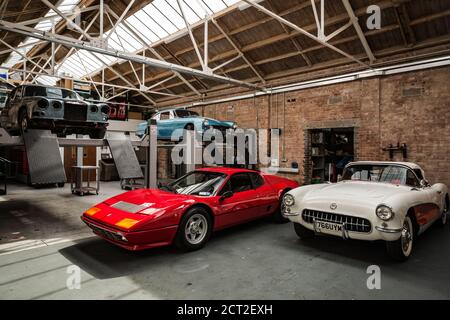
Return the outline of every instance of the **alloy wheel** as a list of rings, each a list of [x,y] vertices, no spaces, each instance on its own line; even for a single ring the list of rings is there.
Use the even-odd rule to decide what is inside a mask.
[[[188,242],[193,245],[198,244],[203,241],[207,233],[208,229],[208,223],[204,215],[200,214],[193,214],[189,219],[186,224],[185,229],[185,237]]]

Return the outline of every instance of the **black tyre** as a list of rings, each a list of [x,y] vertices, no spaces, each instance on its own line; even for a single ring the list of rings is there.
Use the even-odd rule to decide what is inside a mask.
[[[103,139],[105,136],[106,132],[106,128],[100,128],[98,129],[92,129],[89,133],[90,140],[91,139]]]
[[[185,127],[185,129],[189,131],[193,131],[194,129],[194,125],[192,124],[187,124]]]
[[[303,240],[304,239],[309,239],[313,238],[315,234],[314,233],[312,230],[310,230],[298,223],[293,223],[294,227],[294,229],[298,237]]]
[[[415,239],[415,235],[413,221],[411,217],[407,215],[404,221],[401,236],[398,240],[394,241],[387,241],[386,244],[387,252],[394,260],[402,262],[407,260],[411,256],[413,249]]]
[[[212,232],[212,220],[208,211],[200,207],[194,207],[187,212],[182,218],[180,222],[175,240],[176,247],[184,251],[193,251],[202,248],[208,240]]]
[[[287,191],[286,189],[281,195],[279,200],[278,207],[274,214],[273,213],[273,218],[274,222],[279,223],[286,223],[290,220],[282,215],[283,205],[283,198]]]
[[[442,227],[444,227],[447,223],[448,216],[449,202],[449,197],[450,196],[446,195],[444,206],[442,214],[441,219],[438,220],[438,225]]]
[[[18,118],[19,129],[21,133],[26,131],[30,126],[29,118],[27,112],[26,108],[22,108],[19,113]]]
[[[64,184],[66,183],[62,182],[57,184],[58,188],[62,188],[66,185]]]

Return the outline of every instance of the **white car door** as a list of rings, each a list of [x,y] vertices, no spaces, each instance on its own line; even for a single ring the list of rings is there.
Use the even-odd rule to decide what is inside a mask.
[[[436,190],[430,186],[426,186],[424,187],[420,185],[420,182],[416,175],[410,170],[408,170],[406,184],[413,187],[417,190],[414,201],[415,205],[416,220],[420,226],[426,226],[428,225],[440,217],[440,196]]]

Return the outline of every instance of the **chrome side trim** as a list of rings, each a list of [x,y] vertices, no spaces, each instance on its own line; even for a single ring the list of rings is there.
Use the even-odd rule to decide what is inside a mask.
[[[376,226],[375,225],[375,229],[381,232],[393,234],[394,233],[398,233],[402,232],[402,228],[394,229],[387,228]]]

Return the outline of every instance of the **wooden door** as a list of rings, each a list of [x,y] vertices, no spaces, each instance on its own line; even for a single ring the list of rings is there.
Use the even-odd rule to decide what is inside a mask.
[[[75,166],[77,163],[77,147],[64,147],[64,164],[66,175],[69,182],[72,178],[72,166]],[[88,166],[94,166],[98,165],[96,162],[96,147],[83,147],[83,165]],[[89,177],[91,181],[96,181],[96,174],[91,171]],[[85,171],[83,178],[85,182],[87,179],[87,174]]]

